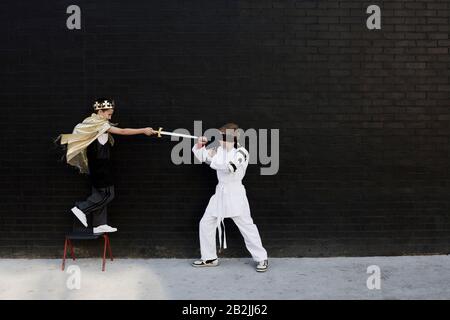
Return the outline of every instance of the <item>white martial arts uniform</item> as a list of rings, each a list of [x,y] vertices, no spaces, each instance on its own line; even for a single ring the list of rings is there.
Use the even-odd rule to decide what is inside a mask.
[[[228,151],[224,147],[219,147],[216,154],[212,157],[209,156],[209,151],[205,147],[199,148],[195,144],[192,150],[197,159],[210,165],[211,168],[217,171],[218,182],[215,193],[210,199],[209,203],[201,220],[199,229],[201,253],[201,260],[212,260],[217,258],[216,245],[216,228],[219,232],[219,237],[220,247],[222,247],[222,240],[221,223],[223,227],[224,234],[223,239],[223,248],[226,248],[225,227],[223,223],[223,218],[232,218],[239,229],[245,241],[246,247],[255,261],[259,262],[267,259],[267,253],[262,244],[258,230],[251,217],[250,210],[245,188],[242,182],[244,176],[248,165],[249,155],[245,148],[239,147],[238,149],[234,148]],[[230,161],[235,164],[230,172],[229,166]]]

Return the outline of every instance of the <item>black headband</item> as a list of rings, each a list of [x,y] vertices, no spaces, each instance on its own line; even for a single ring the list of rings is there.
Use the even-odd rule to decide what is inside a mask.
[[[236,136],[228,134],[223,133],[221,137],[221,141],[234,142],[237,140]]]

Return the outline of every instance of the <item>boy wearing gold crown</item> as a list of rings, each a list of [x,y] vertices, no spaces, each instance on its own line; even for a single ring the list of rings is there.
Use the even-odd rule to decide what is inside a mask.
[[[107,205],[111,202],[114,197],[114,185],[111,161],[111,148],[114,144],[114,140],[111,134],[124,135],[133,135],[144,134],[148,136],[155,134],[155,131],[151,127],[136,129],[122,129],[109,122],[114,112],[114,101],[104,98],[96,100],[93,106],[95,112],[85,119],[75,127],[72,134],[63,134],[60,136],[61,140],[61,144],[67,144],[67,154],[66,152],[67,163],[78,168],[81,173],[89,174],[90,179],[92,186],[92,193],[85,201],[77,202],[71,211],[85,227],[88,227],[87,219],[87,215],[93,214],[93,230],[94,234],[114,232],[118,229],[107,225]]]

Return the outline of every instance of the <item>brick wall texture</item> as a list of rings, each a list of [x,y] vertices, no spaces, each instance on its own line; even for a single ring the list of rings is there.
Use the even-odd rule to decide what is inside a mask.
[[[71,205],[89,194],[89,180],[60,161],[61,150],[51,142],[60,133],[67,133],[89,113],[93,99],[100,96],[114,97],[118,107],[113,119],[123,127],[161,126],[169,130],[179,128],[193,129],[193,120],[202,120],[205,130],[233,120],[245,128],[280,129],[280,169],[277,175],[260,176],[260,164],[250,165],[244,182],[254,218],[270,256],[352,256],[448,253],[450,240],[449,93],[450,2],[446,0],[332,1],[211,0],[65,1],[1,1],[0,17],[1,40],[0,49],[0,256],[54,257],[61,255],[64,235],[72,226]],[[110,240],[117,256],[157,257],[195,257],[199,255],[198,224],[216,183],[215,173],[205,165],[173,165],[169,156],[175,141],[138,136],[116,138],[114,153],[117,197],[109,208],[110,224],[120,229]],[[226,224],[229,248],[224,256],[248,256],[238,230],[231,221]],[[66,7],[76,3],[81,9],[81,30],[68,30]],[[381,30],[368,30],[366,8],[374,3],[381,8]],[[99,255],[100,243],[78,244],[77,249],[88,255]]]

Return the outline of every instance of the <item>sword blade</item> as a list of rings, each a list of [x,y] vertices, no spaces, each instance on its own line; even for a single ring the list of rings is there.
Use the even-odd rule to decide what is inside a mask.
[[[200,138],[197,136],[189,135],[185,134],[177,133],[172,132],[160,131],[161,136],[162,135],[175,136],[185,138],[196,139]]]

